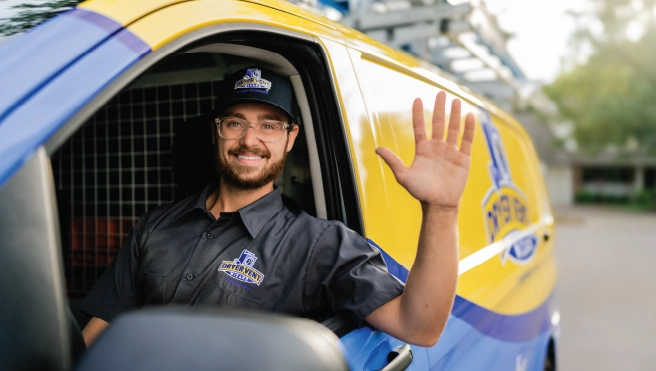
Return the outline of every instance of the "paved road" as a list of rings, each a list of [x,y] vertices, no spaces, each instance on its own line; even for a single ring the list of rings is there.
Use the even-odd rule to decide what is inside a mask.
[[[559,274],[558,294],[561,311],[560,371],[593,370],[597,371],[616,370],[656,370],[656,213],[630,213],[601,208],[555,209],[557,226],[555,240]]]

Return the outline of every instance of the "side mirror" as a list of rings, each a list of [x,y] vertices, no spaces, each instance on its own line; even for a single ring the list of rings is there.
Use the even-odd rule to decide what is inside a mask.
[[[328,329],[314,321],[266,314],[190,308],[175,308],[151,309],[131,313],[118,317],[99,338],[78,364],[77,370],[111,371],[118,370],[148,371],[153,370],[272,370],[306,370],[347,371],[348,367],[341,350],[338,338]]]

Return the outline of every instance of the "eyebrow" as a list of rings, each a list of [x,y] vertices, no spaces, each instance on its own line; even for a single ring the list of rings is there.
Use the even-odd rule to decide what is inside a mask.
[[[258,116],[258,120],[273,120],[280,121],[282,122],[281,118],[275,115],[267,114],[261,114],[259,115]],[[233,117],[242,119],[246,119],[244,115],[240,113],[231,112],[227,112],[222,115],[222,117]]]
[[[258,115],[258,119],[261,120],[273,120],[282,121],[279,116],[268,114],[260,114],[262,115]]]
[[[245,119],[245,116],[239,113],[230,112],[226,112],[221,115],[223,117],[233,117],[238,118]]]

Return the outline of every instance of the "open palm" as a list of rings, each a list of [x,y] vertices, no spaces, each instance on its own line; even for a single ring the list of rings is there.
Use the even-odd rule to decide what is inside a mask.
[[[415,157],[410,167],[405,166],[401,160],[390,150],[386,148],[377,148],[376,152],[391,168],[397,180],[410,194],[421,202],[423,206],[429,206],[444,209],[457,209],[460,199],[465,187],[470,167],[471,153],[475,125],[474,116],[470,113],[466,116],[464,133],[460,148],[457,145],[460,130],[461,112],[461,102],[457,99],[453,99],[448,129],[447,139],[443,139],[445,120],[445,107],[446,93],[442,91],[437,94],[433,113],[432,126],[433,138],[427,139],[425,127],[422,101],[418,97],[413,104],[413,124],[415,136],[416,150]]]

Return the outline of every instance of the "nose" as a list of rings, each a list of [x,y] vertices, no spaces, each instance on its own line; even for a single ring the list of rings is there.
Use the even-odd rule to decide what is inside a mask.
[[[252,147],[258,145],[260,141],[257,137],[255,132],[255,128],[249,125],[246,129],[246,133],[244,135],[241,139],[241,143],[248,147]]]

